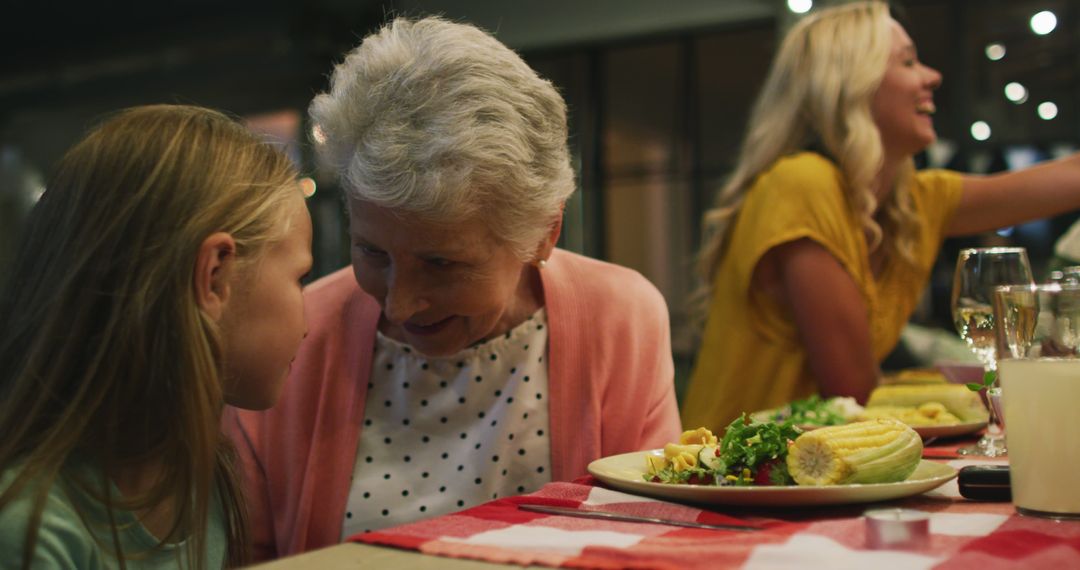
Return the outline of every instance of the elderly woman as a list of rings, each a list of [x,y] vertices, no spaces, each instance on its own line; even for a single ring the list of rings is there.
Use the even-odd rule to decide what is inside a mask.
[[[878,381],[880,361],[892,350],[924,289],[944,237],[970,235],[1080,207],[1080,155],[1026,170],[990,176],[973,176],[940,170],[915,171],[913,157],[935,140],[933,93],[942,81],[941,73],[919,61],[914,43],[883,1],[846,4],[822,10],[792,26],[779,50],[752,115],[736,168],[705,220],[709,235],[702,256],[702,275],[711,285],[706,327],[682,412],[685,423],[719,429],[742,413],[764,409],[815,393],[866,398]]]
[[[234,412],[228,422],[247,467],[257,558],[286,555],[337,542],[349,535],[457,510],[493,499],[533,491],[548,482],[582,477],[589,462],[600,457],[658,446],[679,437],[667,309],[659,292],[636,272],[556,249],[564,203],[573,191],[564,103],[551,84],[537,76],[516,54],[476,27],[430,18],[414,21],[398,19],[367,38],[334,71],[330,91],[315,98],[310,109],[320,156],[336,169],[347,196],[353,265],[307,287],[309,331],[278,407],[266,413]]]

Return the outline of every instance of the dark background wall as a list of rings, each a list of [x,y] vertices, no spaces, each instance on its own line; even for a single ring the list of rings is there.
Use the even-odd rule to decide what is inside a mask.
[[[580,188],[568,206],[562,246],[639,269],[661,289],[671,306],[676,354],[686,362],[695,345],[684,306],[695,283],[691,270],[701,214],[732,165],[747,116],[780,35],[796,18],[781,0],[591,0],[507,1],[489,0],[376,0],[250,1],[169,0],[153,3],[120,0],[111,2],[44,2],[4,5],[0,23],[0,262],[3,277],[20,222],[42,188],[51,165],[87,128],[106,113],[130,105],[160,102],[192,103],[224,109],[249,119],[251,126],[286,144],[301,168],[317,177],[320,190],[309,203],[316,222],[317,275],[346,264],[344,224],[337,187],[315,171],[307,143],[305,110],[312,96],[324,88],[331,66],[364,35],[394,15],[441,14],[488,28],[558,86],[569,103],[573,150]],[[909,0],[896,3],[924,61],[944,72],[935,120],[942,142],[918,159],[923,164],[985,173],[1014,166],[1028,153],[1040,160],[1076,148],[1080,133],[1076,110],[1080,96],[1077,3],[1066,0]],[[947,299],[956,249],[964,245],[1014,243],[1027,246],[1038,269],[1046,265],[1054,239],[1077,217],[1072,214],[1005,232],[947,243],[917,321],[948,327]],[[1036,11],[1055,11],[1058,28],[1046,37],[1033,34],[1027,22]],[[1027,86],[1029,99],[1018,105],[1003,97],[1004,85],[1014,80]],[[1055,101],[1059,113],[1054,120],[1040,120],[1034,109],[1042,101]],[[974,140],[970,126],[981,119],[993,128],[990,139]],[[1006,56],[995,62],[985,57],[986,46],[995,41],[1006,45]]]

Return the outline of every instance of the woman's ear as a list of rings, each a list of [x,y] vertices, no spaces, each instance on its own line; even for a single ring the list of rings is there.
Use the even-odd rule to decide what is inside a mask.
[[[196,301],[200,308],[215,321],[220,320],[230,296],[230,281],[235,270],[236,258],[236,243],[229,233],[217,232],[206,238],[199,247],[195,263],[194,282]]]
[[[538,263],[542,261],[546,263],[546,261],[551,255],[558,241],[561,231],[563,218],[561,210],[559,215],[550,226],[549,232],[545,237],[538,250],[536,260]]]

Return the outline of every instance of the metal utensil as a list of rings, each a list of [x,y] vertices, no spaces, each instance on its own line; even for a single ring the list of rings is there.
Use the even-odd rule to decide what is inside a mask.
[[[700,523],[692,521],[683,521],[600,511],[579,510],[572,508],[530,504],[519,504],[518,509],[541,513],[586,518],[603,519],[626,522],[640,522],[692,528],[698,528],[716,530],[749,531],[761,530],[763,528],[752,526]]]

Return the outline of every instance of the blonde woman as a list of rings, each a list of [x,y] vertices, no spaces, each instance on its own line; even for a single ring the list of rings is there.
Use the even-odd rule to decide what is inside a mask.
[[[682,411],[683,424],[719,429],[743,412],[752,412],[816,393],[865,399],[878,380],[880,360],[893,348],[926,283],[943,237],[976,233],[1080,207],[1080,159],[1073,157],[1016,173],[979,177],[944,171],[914,171],[912,157],[935,140],[933,93],[943,79],[938,72],[919,61],[912,40],[882,2],[859,2],[823,10],[798,22],[784,39],[753,112],[735,171],[706,217],[707,235],[699,269],[710,286],[705,331]]]
[[[2,568],[217,568],[241,565],[247,558],[245,511],[232,462],[232,448],[219,429],[224,404],[261,409],[275,403],[290,362],[306,330],[300,279],[310,270],[311,224],[294,171],[288,159],[224,115],[195,107],[155,106],[124,110],[94,129],[64,156],[29,220],[0,305],[0,555]]]

